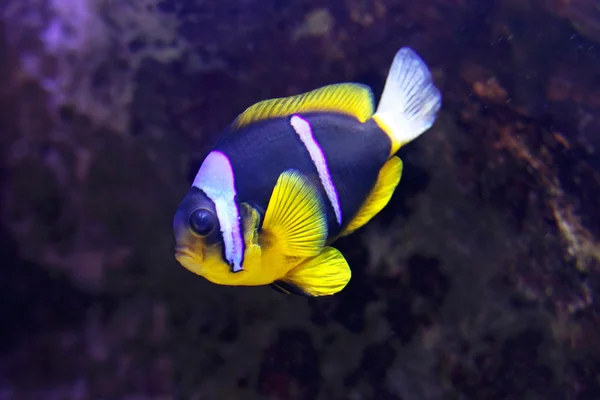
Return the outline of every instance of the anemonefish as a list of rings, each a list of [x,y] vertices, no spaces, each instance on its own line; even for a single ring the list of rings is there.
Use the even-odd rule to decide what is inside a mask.
[[[188,270],[216,284],[253,286],[269,285],[280,291],[308,296],[332,295],[343,289],[351,279],[351,271],[345,258],[332,244],[337,238],[348,235],[364,225],[386,206],[400,180],[403,164],[395,154],[399,148],[431,127],[441,106],[441,94],[434,84],[428,67],[412,49],[402,48],[396,54],[389,72],[379,104],[375,111],[372,91],[365,85],[353,83],[334,84],[291,97],[266,100],[252,105],[236,118],[203,161],[190,189],[175,213],[173,224],[176,245],[175,258]]]

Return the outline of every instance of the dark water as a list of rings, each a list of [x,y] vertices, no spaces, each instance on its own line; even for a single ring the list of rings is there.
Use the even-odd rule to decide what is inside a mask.
[[[0,6],[1,255],[0,284],[0,399],[577,399],[600,399],[600,331],[599,322],[600,214],[597,208],[600,191],[600,12],[596,1],[436,0],[232,1],[129,1],[5,0]],[[367,83],[379,99],[393,54],[402,46],[412,46],[426,61],[443,96],[443,108],[433,128],[399,151],[405,165],[402,180],[390,203],[367,227],[336,243],[353,269],[349,285],[336,296],[312,299],[281,295],[267,287],[227,287],[214,285],[180,267],[173,258],[172,217],[195,172],[222,129],[240,112],[258,100],[297,94],[326,84],[350,81]]]

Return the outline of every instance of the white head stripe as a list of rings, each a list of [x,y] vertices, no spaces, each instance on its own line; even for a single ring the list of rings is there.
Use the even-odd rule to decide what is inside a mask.
[[[342,220],[341,209],[336,188],[333,183],[327,164],[326,158],[321,148],[314,137],[309,122],[294,114],[291,118],[290,123],[300,138],[310,155],[310,157],[318,172],[319,177],[329,200],[334,210],[338,224],[341,226]]]
[[[234,176],[232,167],[227,156],[220,152],[216,151],[212,151],[203,162],[196,176],[192,185],[201,190],[214,202],[221,229],[225,250],[225,255],[234,272],[241,271],[244,248],[244,244],[240,228],[240,223],[238,210],[234,200],[236,193],[234,183]]]

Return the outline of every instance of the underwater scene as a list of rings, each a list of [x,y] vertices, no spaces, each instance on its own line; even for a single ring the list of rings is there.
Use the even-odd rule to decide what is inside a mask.
[[[600,2],[589,0],[0,0],[0,400],[599,400],[600,393]]]

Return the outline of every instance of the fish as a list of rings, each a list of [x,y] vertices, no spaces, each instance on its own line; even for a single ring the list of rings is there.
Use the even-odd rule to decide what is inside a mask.
[[[202,162],[190,188],[175,212],[173,223],[176,259],[183,267],[215,284],[231,286],[269,286],[282,293],[311,297],[334,295],[344,289],[351,278],[351,269],[343,254],[332,245],[338,239],[349,235],[365,225],[387,205],[400,181],[403,169],[403,162],[396,154],[401,147],[417,138],[434,124],[442,104],[442,97],[427,65],[413,49],[404,46],[396,53],[388,73],[377,108],[370,87],[360,83],[335,83],[289,97],[267,99],[250,106],[225,128]]]

